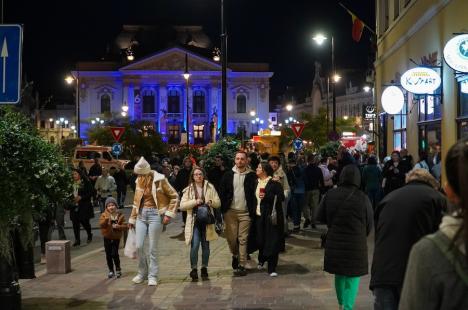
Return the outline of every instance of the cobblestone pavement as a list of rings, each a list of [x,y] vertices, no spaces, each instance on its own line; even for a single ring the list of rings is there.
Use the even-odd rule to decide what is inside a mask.
[[[225,239],[221,238],[211,243],[211,252],[209,268],[210,281],[192,282],[188,275],[190,271],[188,248],[183,240],[181,215],[162,234],[159,251],[160,266],[159,283],[157,287],[149,287],[145,284],[134,285],[131,281],[137,270],[136,261],[123,256],[123,250],[120,251],[123,273],[123,277],[119,279],[107,279],[107,268],[99,230],[95,229],[93,243],[72,250],[72,273],[60,275],[50,275],[45,272],[44,265],[37,265],[36,272],[37,278],[30,280],[21,280],[22,295],[24,309],[206,309],[338,309],[333,287],[333,276],[322,271],[323,252],[319,247],[319,232],[304,231],[287,239],[287,252],[280,255],[277,278],[270,278],[266,272],[253,269],[244,277],[234,277],[230,266],[231,258]],[[368,288],[369,276],[362,278],[355,309],[372,309],[371,293]],[[251,267],[256,267],[256,261],[254,256],[250,263]],[[97,226],[97,219],[93,219],[93,227]],[[72,231],[68,228],[67,232],[71,237]],[[127,217],[130,209],[125,208]]]

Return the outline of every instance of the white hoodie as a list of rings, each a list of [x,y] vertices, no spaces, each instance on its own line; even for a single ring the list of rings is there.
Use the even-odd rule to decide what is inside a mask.
[[[235,166],[231,169],[234,173],[233,180],[233,199],[230,208],[237,211],[247,211],[247,207],[244,187],[244,183],[245,177],[251,171],[248,167],[244,172],[239,172],[237,167]]]
[[[440,231],[444,234],[451,240],[453,240],[456,234],[462,225],[463,221],[463,219],[458,217],[457,218],[455,213],[453,216],[449,215],[443,217],[442,222],[439,227]],[[466,250],[464,242],[460,242],[460,238],[456,243],[456,245],[461,252],[465,255],[466,255]]]

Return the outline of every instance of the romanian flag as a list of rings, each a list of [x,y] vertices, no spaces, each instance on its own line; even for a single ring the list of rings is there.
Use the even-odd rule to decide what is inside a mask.
[[[350,12],[348,11],[351,15],[352,19],[352,37],[355,42],[359,42],[361,38],[365,25],[363,21],[361,20],[356,16]]]

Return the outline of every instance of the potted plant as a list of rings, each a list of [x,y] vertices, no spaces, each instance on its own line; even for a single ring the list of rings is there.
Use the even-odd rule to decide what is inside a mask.
[[[18,282],[18,275],[25,272],[23,263],[17,257],[22,257],[32,264],[32,256],[33,228],[33,219],[39,219],[51,209],[53,204],[65,203],[72,192],[70,172],[58,147],[41,138],[29,119],[9,108],[2,108],[0,112],[0,176],[0,228],[0,280],[0,304],[7,305],[7,309],[16,309],[20,300],[20,294]],[[33,265],[29,265],[29,272],[34,272]]]

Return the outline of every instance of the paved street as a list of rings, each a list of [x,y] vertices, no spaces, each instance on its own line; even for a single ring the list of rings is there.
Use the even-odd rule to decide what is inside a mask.
[[[333,277],[322,271],[323,251],[319,249],[319,238],[317,232],[307,231],[287,239],[287,252],[281,255],[278,270],[279,278],[270,278],[266,272],[260,272],[254,269],[245,277],[232,277],[231,258],[225,239],[221,238],[211,244],[211,254],[209,270],[210,281],[192,283],[188,275],[190,271],[188,249],[183,240],[181,215],[175,221],[169,225],[160,242],[160,278],[158,287],[149,287],[145,284],[135,285],[131,281],[137,269],[136,261],[124,257],[121,249],[123,277],[119,279],[107,279],[107,270],[101,236],[97,227],[97,219],[93,219],[93,232],[95,237],[92,243],[72,250],[72,272],[64,275],[49,275],[45,273],[44,265],[37,265],[36,274],[38,278],[30,280],[21,280],[22,293],[24,309],[189,309],[338,309],[333,287]],[[363,277],[355,309],[372,309],[371,295],[368,289],[369,277]],[[72,237],[72,230],[67,228],[67,236]],[[130,209],[126,208],[124,213],[129,214]],[[256,267],[256,262],[252,261],[252,267]]]

